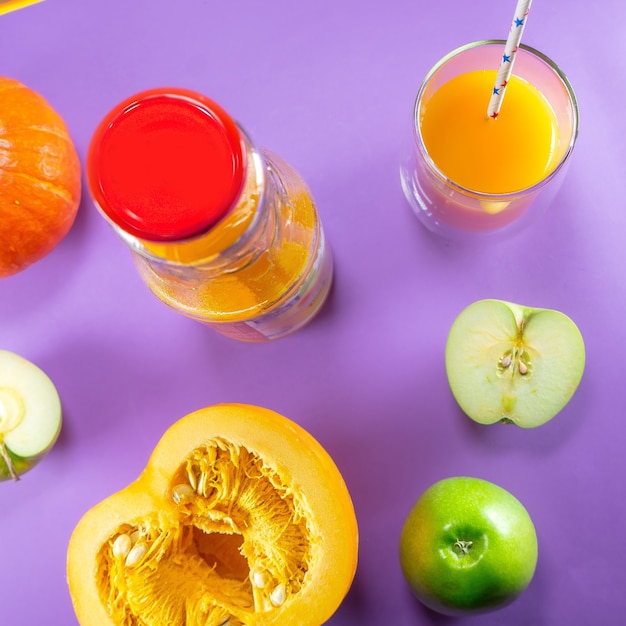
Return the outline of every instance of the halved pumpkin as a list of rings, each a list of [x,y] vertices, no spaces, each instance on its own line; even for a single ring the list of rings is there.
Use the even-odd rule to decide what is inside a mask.
[[[332,616],[349,590],[356,570],[358,543],[357,523],[349,493],[336,465],[319,443],[299,425],[270,410],[250,405],[227,404],[208,407],[187,415],[169,428],[156,447],[144,471],[136,481],[86,512],[70,538],[67,563],[69,590],[81,626],[236,626],[241,625],[320,626]]]

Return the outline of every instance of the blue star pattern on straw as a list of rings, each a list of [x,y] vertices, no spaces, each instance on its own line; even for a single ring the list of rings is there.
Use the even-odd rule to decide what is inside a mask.
[[[500,67],[497,74],[495,84],[490,99],[487,113],[489,117],[495,120],[498,117],[506,89],[511,75],[516,54],[518,50],[524,28],[525,28],[529,11],[532,0],[518,0],[513,20],[505,46]]]

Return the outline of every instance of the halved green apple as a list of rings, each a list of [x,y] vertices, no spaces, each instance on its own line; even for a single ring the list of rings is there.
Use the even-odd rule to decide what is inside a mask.
[[[59,434],[61,426],[61,405],[58,393],[50,378],[36,365],[16,354],[8,351],[0,350],[0,481],[11,479],[17,480],[19,476],[35,466],[54,444]]]
[[[585,362],[585,349],[582,336],[574,321],[559,311],[523,306],[499,300],[490,299],[475,302],[462,311],[453,323],[447,340],[445,358],[447,375],[451,390],[460,407],[472,419],[481,424],[512,423],[524,428],[540,426],[558,414],[571,399],[582,378]]]

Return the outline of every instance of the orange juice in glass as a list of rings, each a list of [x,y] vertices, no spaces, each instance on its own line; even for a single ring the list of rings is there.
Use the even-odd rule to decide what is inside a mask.
[[[401,163],[401,181],[406,198],[423,224],[432,231],[454,238],[519,229],[549,204],[560,185],[576,140],[578,129],[578,112],[576,99],[571,86],[559,68],[543,54],[525,45],[520,46],[499,115],[495,120],[488,117],[487,110],[505,41],[491,40],[469,44],[450,53],[433,68],[422,83],[415,102],[411,141]]]

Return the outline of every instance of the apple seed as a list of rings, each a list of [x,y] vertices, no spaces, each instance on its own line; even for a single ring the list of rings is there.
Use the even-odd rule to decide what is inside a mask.
[[[512,356],[510,352],[506,354],[500,359],[500,366],[504,369],[508,368],[511,364],[512,362]]]
[[[503,371],[509,369],[511,365],[515,362],[517,367],[512,370],[513,375],[517,370],[521,376],[526,376],[530,371],[531,362],[528,353],[524,350],[512,349],[514,350],[507,350],[499,360],[498,365],[499,369]]]

